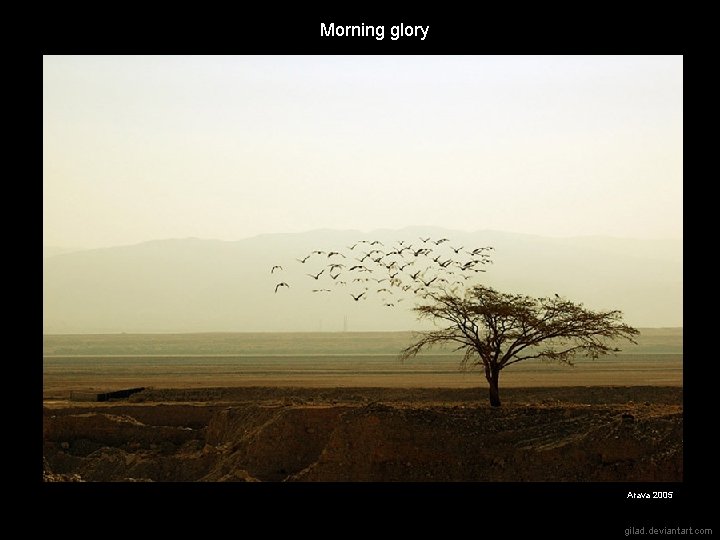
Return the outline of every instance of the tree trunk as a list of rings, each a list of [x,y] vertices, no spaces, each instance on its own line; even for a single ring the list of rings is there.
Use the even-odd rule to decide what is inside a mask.
[[[501,406],[501,403],[499,395],[499,375],[500,369],[496,368],[491,368],[489,375],[487,378],[489,385],[489,395],[490,405],[493,407],[497,407]]]

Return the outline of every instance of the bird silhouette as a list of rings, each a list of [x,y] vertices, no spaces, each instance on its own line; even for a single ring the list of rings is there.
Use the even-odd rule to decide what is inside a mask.
[[[370,245],[383,245],[383,246],[385,245],[381,242],[376,240],[370,243]]]
[[[339,252],[332,251],[328,253],[327,257],[329,258],[334,255],[338,255],[344,258],[345,258],[345,256]]]
[[[465,246],[462,246],[458,248],[456,248],[452,246],[450,246],[451,248],[455,253],[455,254],[459,254],[459,251]]]
[[[428,237],[424,239],[425,238],[420,237],[418,238],[424,243],[428,243],[426,242],[430,241],[431,237]]]
[[[324,269],[319,272],[319,273],[315,275],[311,274],[306,274],[316,280],[318,280],[321,274],[322,275],[324,273]]]
[[[436,245],[439,245],[444,242],[448,242],[450,240],[446,238],[443,238],[436,241],[435,242]]]
[[[295,259],[298,261],[303,264],[309,259],[311,255],[309,255],[301,259]]]
[[[324,251],[314,250],[316,251],[312,251],[311,254],[317,254],[321,255],[326,253]]]
[[[437,277],[436,277],[431,280],[427,282],[423,280],[421,280],[423,284],[427,287],[429,287],[432,283],[438,279]]]
[[[365,295],[365,292],[363,292],[356,296],[351,293],[350,294],[351,296],[356,302],[360,300],[361,297]]]
[[[329,289],[313,289],[312,292],[316,293],[321,292],[333,292]]]
[[[271,270],[271,274],[274,273],[275,269],[283,270],[283,267],[279,265],[274,265]]]
[[[286,287],[290,288],[290,287],[287,283],[283,282],[279,283],[278,283],[275,288],[275,293],[277,293],[279,287]]]
[[[349,246],[348,245],[348,249],[352,250],[359,244],[357,243],[353,244],[355,245]]]

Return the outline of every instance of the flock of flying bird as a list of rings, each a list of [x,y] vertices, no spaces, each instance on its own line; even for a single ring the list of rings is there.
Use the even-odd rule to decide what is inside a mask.
[[[435,239],[419,237],[419,242],[409,243],[400,239],[391,246],[377,240],[361,240],[348,247],[348,252],[314,250],[303,258],[295,259],[302,264],[313,265],[316,271],[305,274],[317,283],[312,293],[329,293],[344,287],[355,302],[367,299],[370,293],[377,293],[385,306],[392,307],[404,300],[403,295],[413,294],[425,298],[434,290],[448,290],[457,293],[477,272],[484,272],[481,266],[491,262],[488,253],[493,248],[485,247],[470,250],[462,246],[456,247],[451,245],[448,238]],[[275,285],[275,294],[283,287],[290,288],[288,282],[282,281]],[[284,271],[282,266],[274,265],[271,269],[270,274]]]

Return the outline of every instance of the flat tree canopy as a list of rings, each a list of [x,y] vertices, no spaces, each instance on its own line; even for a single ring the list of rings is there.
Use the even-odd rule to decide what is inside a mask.
[[[623,323],[621,311],[593,311],[556,295],[552,298],[538,298],[517,294],[502,293],[486,286],[476,286],[468,290],[463,299],[448,291],[430,293],[425,297],[431,303],[414,308],[421,318],[428,318],[448,324],[444,329],[422,333],[417,341],[402,351],[401,359],[412,358],[425,348],[442,343],[457,344],[456,350],[464,350],[462,364],[482,366],[490,387],[489,397],[491,406],[500,406],[498,384],[500,371],[509,365],[530,359],[545,359],[570,364],[575,356],[582,355],[596,358],[600,355],[620,351],[611,342],[620,338],[626,339],[633,343],[638,330]]]

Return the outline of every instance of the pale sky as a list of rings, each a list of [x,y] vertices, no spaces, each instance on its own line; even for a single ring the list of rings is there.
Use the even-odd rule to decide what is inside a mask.
[[[682,238],[683,57],[349,56],[130,57],[45,56],[43,63],[43,245],[87,248],[136,243],[154,239],[196,237],[235,240],[264,233],[305,231],[320,228],[369,230],[424,225],[471,231],[489,229],[554,236],[601,235],[642,238]]]

